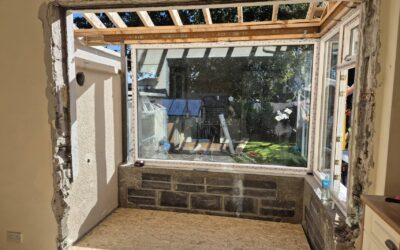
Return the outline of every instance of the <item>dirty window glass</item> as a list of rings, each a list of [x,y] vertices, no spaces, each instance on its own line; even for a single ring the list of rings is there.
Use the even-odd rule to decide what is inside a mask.
[[[284,46],[229,47],[177,49],[137,49],[137,90],[138,154],[140,159],[154,159],[272,165],[306,167],[308,156],[308,143],[313,56],[313,45],[308,45]]]
[[[324,73],[322,100],[321,132],[320,139],[320,151],[319,164],[320,170],[325,170],[331,168],[331,162],[333,155],[333,141],[334,133],[333,135],[334,124],[335,100],[337,81],[337,68],[339,48],[339,35],[337,34],[325,43],[326,48],[325,52]]]

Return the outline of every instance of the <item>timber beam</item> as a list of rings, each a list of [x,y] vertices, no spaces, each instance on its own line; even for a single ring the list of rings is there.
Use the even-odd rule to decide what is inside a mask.
[[[93,29],[79,30],[75,30],[75,37],[80,38],[89,45],[112,44],[118,44],[122,43],[129,44],[160,43],[208,42],[223,41],[262,40],[283,39],[317,38],[319,31],[319,23],[309,24],[300,23],[296,24],[280,24],[248,25],[236,24],[214,25],[211,27],[208,25],[200,25],[192,27],[177,27],[173,26],[167,27],[138,28],[136,27],[120,29],[116,28],[112,28],[94,31]]]

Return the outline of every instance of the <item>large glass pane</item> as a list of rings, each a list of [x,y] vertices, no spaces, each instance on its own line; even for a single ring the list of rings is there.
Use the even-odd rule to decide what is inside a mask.
[[[215,48],[165,49],[137,49],[138,139],[139,159],[156,159],[274,165],[307,167],[311,85],[312,79],[313,45],[291,46],[219,47]]]
[[[335,101],[337,78],[337,65],[338,61],[339,39],[339,35],[336,35],[326,42],[325,47],[324,78],[323,82],[322,107],[321,127],[320,146],[320,170],[330,169],[333,152],[333,132],[334,121]]]

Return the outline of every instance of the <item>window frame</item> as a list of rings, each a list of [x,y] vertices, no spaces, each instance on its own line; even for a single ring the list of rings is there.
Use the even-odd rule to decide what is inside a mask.
[[[334,202],[345,216],[347,216],[348,206],[347,206],[349,194],[351,196],[351,187],[345,186],[339,181],[338,190],[334,190],[333,184],[335,173],[335,161],[337,160],[342,161],[342,155],[338,156],[338,147],[342,145],[344,137],[340,135],[340,141],[335,141],[338,136],[338,122],[343,121],[338,116],[341,103],[340,98],[340,92],[346,90],[343,81],[347,82],[347,75],[341,73],[351,68],[356,68],[357,59],[357,55],[348,56],[349,50],[351,46],[351,33],[353,29],[360,26],[360,11],[357,11],[348,17],[338,26],[331,30],[320,39],[320,49],[318,71],[318,88],[317,92],[319,97],[317,101],[316,120],[320,121],[322,112],[323,92],[323,85],[325,70],[325,58],[326,48],[325,43],[330,39],[339,34],[339,48],[338,55],[336,87],[335,94],[334,121],[332,137],[332,147],[334,151],[331,158],[330,167],[330,178],[332,183],[330,189],[330,196]],[[314,143],[314,155],[313,162],[314,166],[313,171],[316,180],[321,184],[324,176],[320,168],[319,163],[320,147],[319,143]],[[317,138],[314,142],[319,142],[321,126],[317,124],[315,134]],[[345,190],[346,196],[345,200],[341,198],[342,193],[341,190]],[[349,162],[349,168],[348,177],[350,174],[351,166]],[[354,120],[351,125],[354,126]],[[341,78],[345,75],[345,79]],[[342,165],[340,161],[340,166]],[[349,184],[349,179],[347,181]]]
[[[309,145],[314,145],[315,105],[317,75],[317,67],[319,51],[319,39],[298,39],[294,40],[280,40],[258,41],[234,42],[198,43],[168,44],[144,44],[130,45],[131,51],[132,77],[132,99],[130,119],[131,127],[130,126],[131,136],[129,154],[132,163],[143,160],[145,164],[154,167],[161,167],[185,169],[200,170],[235,170],[248,172],[255,171],[269,172],[283,174],[305,174],[312,171],[313,161],[313,156],[314,148]],[[309,140],[307,166],[305,167],[294,167],[278,165],[249,164],[195,161],[144,159],[139,157],[138,146],[138,114],[137,110],[138,106],[137,87],[137,68],[136,70],[137,60],[136,56],[138,49],[175,49],[182,48],[186,49],[197,48],[241,47],[258,46],[284,46],[287,45],[313,45],[312,79],[311,86],[312,89],[310,99],[310,119],[308,139]]]

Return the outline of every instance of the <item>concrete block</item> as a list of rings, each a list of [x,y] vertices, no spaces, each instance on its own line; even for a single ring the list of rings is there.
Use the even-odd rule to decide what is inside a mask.
[[[176,191],[194,192],[203,192],[205,191],[205,187],[204,186],[196,185],[177,184],[176,187]]]
[[[170,183],[162,182],[144,181],[142,181],[142,183],[141,187],[146,189],[154,189],[167,190],[171,190],[171,185]]]
[[[207,189],[207,193],[217,194],[230,195],[239,195],[240,193],[240,189],[238,188],[226,187],[222,187],[208,186]]]
[[[162,206],[175,207],[179,207],[184,208],[188,207],[188,194],[183,192],[172,192],[162,191],[160,194],[160,205]]]
[[[233,197],[224,197],[224,203],[225,211],[230,212],[248,213],[252,213],[256,214],[257,212],[257,200],[253,198]]]
[[[212,195],[196,194],[192,194],[191,197],[191,207],[194,209],[214,210],[222,210],[221,201],[221,196]]]
[[[142,180],[159,181],[170,182],[171,180],[171,176],[169,175],[159,174],[143,173],[142,176]]]

